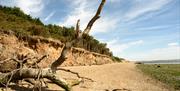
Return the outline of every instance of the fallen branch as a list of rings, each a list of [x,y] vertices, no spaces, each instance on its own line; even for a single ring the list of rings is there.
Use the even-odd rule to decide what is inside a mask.
[[[52,70],[48,68],[40,70],[41,69],[26,68],[22,68],[21,71],[18,69],[11,72],[5,73],[0,73],[0,85],[3,85],[7,83],[15,81],[24,79],[29,78],[33,78],[33,79],[38,77],[38,75],[40,75],[39,78],[46,78],[50,80],[55,84],[56,84],[61,87],[67,91],[71,91],[71,87],[64,79],[59,77],[52,73]],[[41,70],[41,75],[40,73]]]
[[[78,78],[83,79],[89,80],[93,82],[95,82],[95,81],[89,78],[80,76],[78,72],[75,72],[68,69],[61,68],[57,68],[57,70],[61,70],[64,71],[69,72],[76,75]],[[82,81],[82,80],[81,79],[81,81]]]
[[[43,56],[36,61],[32,63],[32,67],[33,66],[39,63],[45,58],[48,56],[46,55]]]

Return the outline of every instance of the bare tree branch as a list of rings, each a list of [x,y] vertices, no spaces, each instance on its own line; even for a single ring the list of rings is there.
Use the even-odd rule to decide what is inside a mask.
[[[76,38],[79,38],[80,36],[80,19],[78,19],[76,26]]]
[[[83,34],[88,34],[90,31],[95,21],[100,18],[100,14],[104,5],[106,1],[107,0],[102,0],[100,6],[99,6],[97,11],[95,15],[89,22],[87,26],[83,32]]]

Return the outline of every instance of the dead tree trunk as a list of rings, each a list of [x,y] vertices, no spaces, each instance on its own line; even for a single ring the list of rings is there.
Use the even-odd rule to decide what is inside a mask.
[[[54,62],[53,63],[51,66],[51,67],[54,73],[55,72],[56,72],[57,67],[61,65],[65,60],[67,58],[68,52],[69,52],[71,48],[73,43],[74,43],[80,39],[81,39],[83,34],[89,34],[90,31],[95,21],[100,18],[100,14],[104,5],[104,4],[106,1],[107,0],[102,0],[100,6],[99,6],[97,11],[95,15],[89,22],[87,26],[83,32],[81,33],[79,29],[79,24],[80,20],[77,21],[76,30],[77,36],[78,37],[70,42],[67,42],[64,47],[62,51],[61,56]]]
[[[26,68],[22,67],[18,69],[12,71],[8,73],[0,73],[0,85],[6,85],[13,81],[21,80],[26,78],[30,78],[37,79],[37,77],[40,78],[46,78],[50,80],[54,83],[63,88],[67,91],[71,91],[71,85],[70,85],[63,79],[58,76],[57,77],[55,73],[56,71],[58,66],[60,66],[67,58],[68,53],[71,49],[72,45],[80,39],[81,39],[83,34],[89,34],[90,31],[95,21],[100,18],[100,14],[104,5],[104,4],[106,1],[107,0],[102,0],[100,5],[99,6],[97,11],[93,18],[91,19],[87,25],[87,26],[83,32],[81,32],[79,28],[79,24],[80,20],[77,21],[76,29],[76,33],[77,37],[73,40],[69,42],[65,43],[65,44],[59,57],[59,58],[52,63],[50,68],[41,69],[37,68]],[[36,62],[38,63],[42,60],[40,59]],[[37,63],[32,64],[34,65]],[[43,56],[42,59],[44,58]]]

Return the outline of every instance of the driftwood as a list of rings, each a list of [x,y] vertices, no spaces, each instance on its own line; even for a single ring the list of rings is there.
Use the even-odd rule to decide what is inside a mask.
[[[82,38],[82,35],[87,34],[85,35],[89,34],[90,31],[95,21],[100,18],[100,14],[104,5],[104,4],[106,1],[107,0],[102,0],[100,5],[99,6],[97,11],[93,18],[90,20],[83,32],[80,31],[79,26],[80,20],[77,21],[76,28],[76,38],[69,42],[65,43],[65,44],[60,55],[58,59],[53,62],[50,67],[51,68],[46,68],[42,69],[37,66],[37,64],[42,61],[41,60],[45,58],[47,56],[44,56],[39,59],[34,63],[33,62],[32,66],[36,66],[37,67],[27,67],[23,65],[26,63],[27,58],[16,59],[16,58],[11,59],[9,60],[13,60],[19,63],[20,65],[20,67],[10,72],[6,73],[0,73],[0,85],[3,85],[8,86],[10,82],[16,81],[18,80],[22,80],[27,78],[30,79],[40,79],[44,78],[48,79],[59,86],[63,88],[67,91],[71,91],[71,87],[77,84],[80,84],[78,83],[82,81],[80,79],[77,83],[69,85],[63,78],[61,78],[55,74],[58,69],[58,68],[67,58],[68,53],[71,49],[73,44],[75,43]],[[77,75],[78,78],[83,79],[87,79],[93,81],[93,80],[83,77],[79,76],[79,74],[75,72],[69,71],[71,70],[59,69],[61,70],[69,72]],[[32,83],[34,82],[29,82]]]

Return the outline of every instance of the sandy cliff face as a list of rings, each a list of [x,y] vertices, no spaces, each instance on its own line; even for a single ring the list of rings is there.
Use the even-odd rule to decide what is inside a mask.
[[[13,35],[14,34],[9,34],[1,33],[0,36],[0,63],[1,61],[0,69],[4,69],[9,70],[13,69],[16,67],[17,63],[11,60],[3,62],[2,60],[4,60],[8,58],[12,58],[14,57],[19,58],[21,58],[22,55],[26,56],[25,55],[29,58],[34,58],[30,60],[27,60],[29,64],[36,60],[36,59],[40,58],[45,55],[47,55],[47,56],[44,60],[43,58],[42,62],[38,65],[42,67],[46,67],[50,66],[51,63],[58,58],[60,54],[64,44],[57,40],[43,38],[41,37],[34,37],[22,38],[20,39]],[[68,59],[64,62],[62,66],[70,66],[89,65],[97,65],[101,64],[112,63],[112,62],[111,58],[105,55],[97,54],[99,53],[90,52],[80,48],[72,48],[68,55]]]

